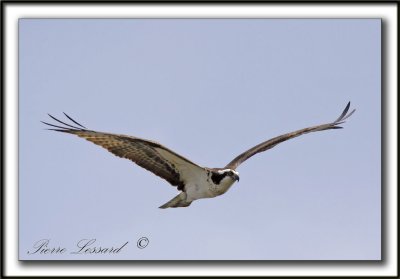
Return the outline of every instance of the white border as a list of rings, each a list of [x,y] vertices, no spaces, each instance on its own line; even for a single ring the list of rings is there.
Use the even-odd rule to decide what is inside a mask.
[[[309,4],[283,5],[278,4],[224,5],[159,5],[129,4],[107,5],[103,4],[87,5],[77,4],[61,5],[48,4],[26,5],[7,3],[4,7],[5,15],[5,67],[5,142],[7,147],[5,151],[5,171],[6,175],[5,186],[5,258],[4,275],[11,276],[108,276],[139,275],[167,276],[192,275],[203,276],[207,275],[246,276],[325,276],[396,276],[397,268],[397,119],[397,9],[396,4],[325,4],[313,5]],[[128,262],[115,264],[101,263],[64,263],[18,263],[18,216],[17,212],[18,182],[17,176],[18,166],[18,113],[17,109],[18,101],[17,89],[18,73],[17,47],[18,31],[18,19],[23,17],[38,18],[48,17],[55,18],[75,18],[79,17],[90,18],[149,18],[175,18],[179,17],[230,18],[258,17],[269,18],[383,18],[387,29],[384,45],[387,59],[385,63],[385,75],[382,80],[386,85],[387,94],[386,103],[387,128],[386,143],[388,152],[386,159],[387,169],[382,171],[387,175],[387,186],[384,199],[386,208],[386,249],[384,263],[375,263],[345,262],[331,263],[315,262],[311,263],[301,262],[282,264],[267,262],[263,264],[197,264],[167,263],[152,265]]]

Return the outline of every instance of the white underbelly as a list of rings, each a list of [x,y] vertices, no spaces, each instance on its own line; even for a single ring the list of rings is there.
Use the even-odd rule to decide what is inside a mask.
[[[185,187],[188,201],[191,201],[204,198],[212,198],[223,194],[232,186],[233,182],[231,183],[227,183],[219,185],[211,184],[213,183],[195,184],[189,184]]]

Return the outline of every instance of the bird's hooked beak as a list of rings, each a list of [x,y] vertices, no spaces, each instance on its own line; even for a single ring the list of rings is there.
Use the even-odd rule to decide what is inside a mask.
[[[233,174],[233,179],[239,182],[240,179],[239,175],[235,174]]]

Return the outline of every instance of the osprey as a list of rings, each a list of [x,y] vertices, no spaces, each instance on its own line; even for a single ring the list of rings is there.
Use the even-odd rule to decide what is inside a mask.
[[[41,121],[45,124],[53,127],[48,130],[52,130],[76,135],[101,146],[117,156],[128,159],[158,176],[164,179],[177,188],[181,193],[158,208],[166,208],[187,207],[195,200],[205,198],[212,198],[223,194],[228,191],[235,181],[239,181],[239,174],[236,170],[240,164],[256,154],[267,150],[282,142],[307,133],[342,128],[337,125],[341,124],[354,113],[355,109],[348,113],[350,106],[350,101],[338,119],[330,123],[309,127],[275,137],[259,144],[239,155],[235,158],[223,168],[212,168],[202,167],[178,154],[162,145],[156,142],[131,136],[93,131],[88,129],[64,113],[64,114],[72,123],[68,124],[55,118],[49,114],[52,119],[66,126],[60,126]]]

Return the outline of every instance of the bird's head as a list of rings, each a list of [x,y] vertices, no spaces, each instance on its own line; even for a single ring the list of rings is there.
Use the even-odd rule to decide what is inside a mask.
[[[214,171],[211,177],[214,183],[214,184],[219,185],[222,183],[227,183],[232,184],[236,181],[239,181],[239,174],[237,171],[230,169],[219,169]]]
[[[238,181],[240,180],[239,173],[237,171],[230,169],[228,169],[227,172],[227,176],[231,178],[232,180],[240,182]]]

